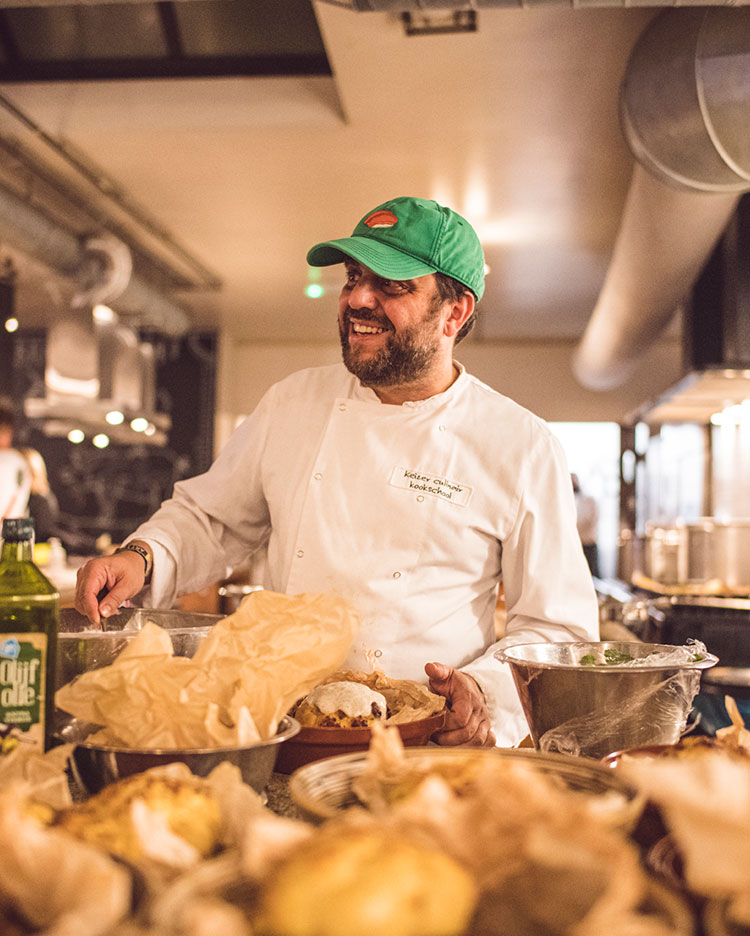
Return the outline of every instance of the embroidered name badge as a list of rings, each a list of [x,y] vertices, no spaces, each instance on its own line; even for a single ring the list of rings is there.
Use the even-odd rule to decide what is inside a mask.
[[[472,496],[472,487],[452,481],[440,475],[435,475],[420,471],[397,466],[393,471],[389,483],[393,486],[414,491],[416,493],[427,494],[445,500],[462,507],[467,506]]]

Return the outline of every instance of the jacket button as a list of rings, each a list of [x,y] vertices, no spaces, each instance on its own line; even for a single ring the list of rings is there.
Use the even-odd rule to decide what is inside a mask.
[[[322,473],[318,472],[317,471],[314,475],[314,479],[317,480],[321,480],[322,476]]]
[[[340,403],[338,407],[339,411],[343,412],[346,411],[346,407],[347,408],[345,403]]]
[[[424,501],[424,496],[420,494],[421,495],[417,495],[416,500],[420,503]]]
[[[394,571],[392,575],[393,578],[395,579],[399,579],[401,576],[401,572],[399,571]]]
[[[304,556],[304,552],[303,549],[299,549],[296,551],[296,555],[298,558],[302,558]]]

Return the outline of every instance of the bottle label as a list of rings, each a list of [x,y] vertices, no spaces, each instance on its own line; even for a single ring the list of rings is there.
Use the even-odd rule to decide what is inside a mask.
[[[35,746],[40,753],[44,751],[45,723],[45,669],[47,650],[47,635],[43,633],[0,633],[0,752],[3,756],[8,754],[20,744]]]

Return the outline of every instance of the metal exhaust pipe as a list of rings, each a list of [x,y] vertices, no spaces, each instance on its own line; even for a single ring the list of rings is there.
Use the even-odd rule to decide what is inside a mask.
[[[572,360],[573,373],[582,385],[598,391],[620,386],[633,372],[648,347],[665,328],[689,292],[732,215],[743,192],[750,190],[750,9],[711,9],[666,9],[651,22],[634,47],[621,88],[621,112],[624,135],[637,161],[607,275],[596,305]]]

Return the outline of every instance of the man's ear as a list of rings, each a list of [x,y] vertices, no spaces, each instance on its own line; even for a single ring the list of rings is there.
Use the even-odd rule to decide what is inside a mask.
[[[473,312],[475,307],[475,298],[473,294],[467,291],[462,294],[460,298],[450,303],[449,308],[449,314],[444,326],[444,334],[448,337],[455,337],[465,323],[469,318]]]

